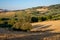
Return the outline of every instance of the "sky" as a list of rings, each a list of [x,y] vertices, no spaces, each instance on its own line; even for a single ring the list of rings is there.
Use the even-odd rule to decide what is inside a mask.
[[[47,6],[56,4],[60,4],[60,0],[0,0],[0,9],[3,9],[14,10],[24,9],[33,7],[42,6]]]

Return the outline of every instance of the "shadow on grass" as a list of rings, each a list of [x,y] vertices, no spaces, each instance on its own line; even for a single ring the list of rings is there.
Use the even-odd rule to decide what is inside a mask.
[[[13,26],[10,24],[7,23],[9,22],[5,22],[1,24],[0,23],[0,28],[11,28]]]
[[[54,29],[49,29],[44,31],[40,30],[39,32],[26,32],[28,35],[22,37],[18,37],[10,38],[11,39],[7,38],[7,40],[60,40],[60,33],[55,33],[50,31],[54,31]],[[39,28],[47,28],[51,26],[52,25],[49,25],[45,26],[42,27],[42,26]]]
[[[26,32],[26,34],[23,32],[24,35],[26,35],[26,36],[20,37],[21,36],[10,38],[9,37],[4,38],[4,40],[60,40],[60,33],[53,33],[52,31],[54,31],[54,29],[48,29],[43,31],[42,30],[36,32]],[[40,25],[37,25],[35,28],[37,28],[37,29],[43,29],[44,28],[45,29],[45,28],[49,28],[51,25],[47,25],[45,26],[45,25],[42,25],[40,26]],[[15,34],[13,31],[12,33],[14,33]],[[19,31],[17,33],[19,33]],[[19,35],[21,35],[20,33]],[[10,37],[12,36],[10,35]],[[17,34],[16,35],[17,36]],[[3,40],[3,38],[2,39]],[[26,34],[27,34],[27,35]],[[1,39],[0,39],[1,40]]]

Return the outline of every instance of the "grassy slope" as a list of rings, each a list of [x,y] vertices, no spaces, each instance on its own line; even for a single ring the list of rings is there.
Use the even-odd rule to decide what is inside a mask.
[[[45,26],[45,25],[52,25],[46,28],[42,28],[41,30],[45,31],[45,30],[48,30],[48,29],[54,29],[52,30],[53,32],[60,32],[60,20],[56,20],[56,21],[44,21],[44,22],[37,22],[37,23],[32,23],[33,26],[35,26],[35,25],[44,25]],[[30,39],[32,36],[29,36],[29,35],[34,35],[33,37],[34,39],[37,39],[37,37],[39,37],[39,36],[37,36],[35,37],[35,35],[34,34],[35,34],[35,33],[30,33],[31,34],[27,33],[25,34],[25,33],[22,33],[21,34],[17,32],[18,34],[16,34],[16,32],[15,33],[11,33],[9,32],[10,34],[7,34],[7,33],[4,35],[2,34],[2,35],[0,35],[0,38],[2,38],[2,39],[5,38],[5,39],[9,37],[9,38],[14,38],[15,39],[17,37],[18,40],[18,37],[23,37],[23,36],[27,36],[26,40],[28,37],[29,36]],[[7,12],[6,14],[0,14],[0,17],[11,17],[14,16],[15,12]],[[38,33],[36,33],[36,35],[38,35]],[[6,37],[6,36],[8,36]],[[24,39],[22,38],[22,39]],[[40,26],[41,27],[41,26]],[[39,29],[38,29],[39,30]],[[5,32],[6,32],[6,31]],[[40,33],[39,33],[40,34]],[[2,35],[3,35],[3,36]],[[25,38],[25,37],[24,37]]]
[[[44,33],[36,32],[36,33],[24,33],[23,31],[22,33],[17,32],[17,33],[15,32],[15,33],[9,33],[9,34],[0,34],[0,38],[1,40],[5,40],[8,39],[9,40],[10,39],[10,40],[13,40],[14,39],[14,40],[37,40],[42,38],[42,39],[45,38],[45,39],[48,38],[48,40],[52,39],[53,38],[53,40],[57,40],[55,39],[56,37],[57,36],[57,38],[60,37],[60,35],[57,35],[57,34],[51,33],[50,34],[46,32],[46,33],[43,32]],[[56,21],[44,21],[44,22],[37,22],[37,23],[32,23],[32,25],[34,26],[34,25],[52,25],[51,26],[45,29],[43,28],[43,30],[47,30],[47,29],[54,29],[53,32],[60,32],[60,20],[56,20]],[[44,37],[42,38],[42,37]],[[48,35],[49,35],[49,36]],[[47,36],[48,36],[48,37]],[[31,39],[32,38],[32,39]]]
[[[42,30],[54,29],[53,30],[53,32],[60,32],[60,20],[55,20],[57,21],[46,21],[42,22],[32,23],[33,27],[35,25],[52,25],[47,28],[42,28]],[[35,28],[35,30],[36,30],[36,29]],[[34,30],[33,29],[33,31],[34,31]]]

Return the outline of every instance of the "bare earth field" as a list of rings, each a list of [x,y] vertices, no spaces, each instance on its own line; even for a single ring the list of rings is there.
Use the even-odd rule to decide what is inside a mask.
[[[60,40],[60,20],[55,20],[57,21],[47,21],[34,23],[30,23],[33,25],[33,29],[30,30],[34,32],[27,32],[15,31],[9,31],[2,28],[0,28],[0,40]]]

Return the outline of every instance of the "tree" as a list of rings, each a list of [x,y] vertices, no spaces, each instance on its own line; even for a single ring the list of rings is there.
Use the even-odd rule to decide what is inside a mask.
[[[47,17],[43,16],[42,17],[41,15],[40,20],[43,21],[47,20]]]
[[[31,18],[29,14],[25,13],[27,14],[22,14],[25,12],[23,12],[19,15],[21,16],[17,16],[13,18],[18,18],[18,20],[15,20],[15,22],[12,28],[18,30],[28,31],[29,30],[33,27],[32,26],[30,23],[30,18]]]
[[[36,17],[32,17],[31,20],[31,22],[38,22],[38,18]]]

